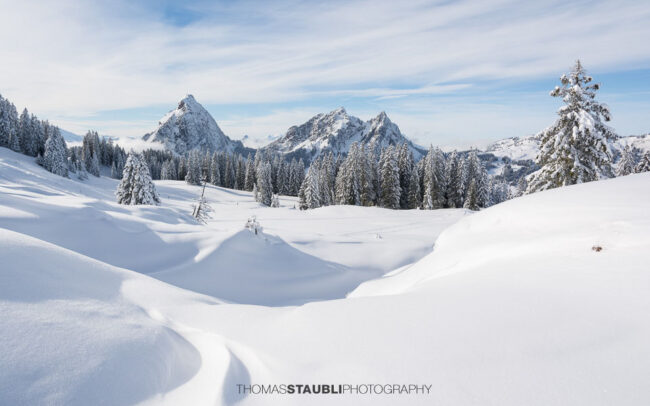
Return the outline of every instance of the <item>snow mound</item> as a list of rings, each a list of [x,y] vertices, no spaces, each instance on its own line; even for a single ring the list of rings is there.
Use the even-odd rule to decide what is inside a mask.
[[[122,284],[135,278],[143,290],[177,290],[153,279],[113,267],[37,239],[0,228],[0,249],[3,265],[0,269],[0,382],[2,404],[64,404],[75,405],[100,404],[111,398],[112,404],[133,404],[160,393],[165,393],[187,382],[197,371],[202,363],[199,352],[187,341],[174,331],[149,317],[148,312],[123,295]]]
[[[296,305],[318,300],[324,300],[343,297],[361,282],[370,278],[367,272],[351,270],[342,265],[326,261],[298,250],[277,236],[266,234],[256,235],[248,230],[242,230],[221,242],[218,246],[200,254],[201,261],[183,264],[176,268],[153,274],[154,277],[180,287],[234,302],[269,306]]]
[[[433,252],[412,266],[388,277],[367,282],[354,291],[352,296],[391,294],[418,289],[446,275],[468,272],[477,273],[484,269],[510,271],[518,269],[553,272],[567,270],[567,277],[572,275],[568,270],[585,269],[619,272],[640,272],[650,246],[650,188],[650,174],[645,173],[598,182],[593,182],[525,196],[495,206],[461,220],[440,234]]]

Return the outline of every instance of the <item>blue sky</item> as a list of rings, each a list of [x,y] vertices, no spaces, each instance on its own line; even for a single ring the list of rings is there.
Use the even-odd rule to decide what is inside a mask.
[[[315,114],[344,106],[349,113],[367,119],[385,110],[405,134],[421,144],[466,147],[501,138],[535,133],[553,122],[560,102],[547,95],[578,57],[602,87],[598,99],[610,105],[614,118],[611,125],[622,135],[650,132],[650,12],[650,2],[556,1],[533,2],[505,0],[465,1],[234,1],[212,2],[201,1],[21,2],[0,0],[6,23],[0,24],[0,35],[11,40],[0,52],[0,76],[0,94],[70,131],[82,133],[89,129],[124,138],[136,137],[149,130],[189,92],[210,111],[226,134],[238,139],[245,135],[261,140],[284,133],[290,125],[302,123]]]

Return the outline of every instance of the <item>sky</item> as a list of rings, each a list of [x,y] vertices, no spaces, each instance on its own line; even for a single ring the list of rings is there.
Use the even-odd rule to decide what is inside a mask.
[[[366,120],[385,110],[406,136],[421,144],[459,147],[480,146],[501,138],[534,134],[553,123],[561,103],[548,94],[578,58],[602,88],[598,98],[610,106],[613,116],[611,124],[620,135],[650,133],[650,1],[522,1],[500,0],[466,1],[289,1],[59,1],[0,0],[1,19],[0,28],[0,95],[67,130],[83,135],[89,128],[122,139],[144,135],[188,93],[207,108],[227,135],[236,140],[247,135],[259,145],[318,114],[344,106],[349,113]]]

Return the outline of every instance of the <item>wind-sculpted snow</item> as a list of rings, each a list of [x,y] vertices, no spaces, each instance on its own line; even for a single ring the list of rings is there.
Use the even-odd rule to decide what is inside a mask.
[[[280,197],[280,208],[259,207],[250,193],[208,186],[206,194],[216,212],[206,225],[197,224],[188,214],[200,188],[177,181],[157,181],[161,206],[120,206],[113,202],[116,181],[105,178],[82,181],[60,178],[35,165],[30,158],[0,149],[0,405],[54,404],[245,405],[411,405],[452,404],[547,405],[552,404],[649,405],[650,279],[650,173],[551,190],[511,200],[474,214],[465,210],[394,210],[336,205],[307,211],[296,210],[294,198]],[[237,384],[369,384],[432,384],[430,395],[257,395],[239,393]],[[252,214],[264,229],[258,236],[243,228]]]
[[[144,310],[130,301],[121,291],[122,284],[130,278],[150,279],[134,273],[118,269],[75,253],[22,234],[0,229],[0,251],[3,257],[0,272],[0,376],[0,403],[9,405],[46,404],[84,405],[105,403],[107,399],[112,399],[112,404],[133,404],[157,393],[164,393],[188,381],[197,371],[201,363],[199,352],[175,331],[149,318]],[[162,283],[152,279],[143,284],[146,288],[161,289]]]

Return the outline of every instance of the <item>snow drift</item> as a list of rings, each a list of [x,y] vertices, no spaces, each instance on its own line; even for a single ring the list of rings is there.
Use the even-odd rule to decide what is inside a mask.
[[[303,212],[294,209],[295,199],[281,197],[281,208],[262,208],[247,193],[218,188],[205,189],[217,216],[205,226],[196,225],[187,213],[199,189],[180,182],[157,182],[163,205],[156,207],[120,207],[113,202],[116,182],[102,177],[82,182],[57,177],[36,166],[29,158],[0,149],[0,404],[89,404],[298,405],[497,404],[501,405],[606,404],[646,405],[650,400],[647,378],[650,374],[650,271],[650,174],[641,174],[544,192],[509,201],[472,215],[463,210],[401,211],[359,207],[329,207]],[[433,384],[429,396],[369,395],[239,395],[236,385],[252,383],[355,384]],[[265,240],[243,230],[244,220],[255,213],[269,237]],[[193,290],[228,296],[229,303],[156,280],[143,272]],[[358,275],[377,276],[386,276],[363,283],[344,299]],[[240,303],[276,304],[271,307]]]

